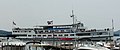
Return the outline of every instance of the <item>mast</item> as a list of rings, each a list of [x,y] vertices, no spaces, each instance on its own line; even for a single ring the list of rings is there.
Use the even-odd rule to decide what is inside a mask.
[[[73,26],[75,23],[75,18],[73,10],[72,11],[72,15],[71,16],[73,19]]]

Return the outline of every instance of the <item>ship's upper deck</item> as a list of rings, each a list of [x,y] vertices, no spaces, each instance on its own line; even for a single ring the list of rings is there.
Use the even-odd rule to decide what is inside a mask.
[[[77,23],[75,24],[70,24],[64,25],[66,24],[62,25],[52,25],[54,24],[47,25],[38,25],[31,27],[18,27],[11,29],[14,31],[12,32],[20,31],[24,32],[28,31],[29,32],[33,31],[37,32],[35,31],[42,32],[48,32],[46,33],[51,32],[58,32],[56,33],[60,32],[59,33],[63,32],[63,33],[76,32],[80,32],[78,33],[83,32],[104,32],[112,30],[108,28],[106,29],[89,29],[89,30],[85,27],[84,27],[83,23]]]
[[[75,28],[79,28],[79,27],[83,28],[84,27],[82,23],[82,26],[81,23],[76,23],[78,24],[74,24],[62,25],[38,25],[31,27],[16,27],[11,30],[15,30],[24,29],[26,30],[26,29],[30,30],[37,29],[56,29],[54,28],[58,29],[56,28],[65,29],[72,29],[74,27]]]
[[[67,26],[73,26],[73,24],[68,24],[70,25],[37,25],[33,27],[47,27],[51,26],[56,27]],[[74,25],[75,25],[75,24],[74,23]]]

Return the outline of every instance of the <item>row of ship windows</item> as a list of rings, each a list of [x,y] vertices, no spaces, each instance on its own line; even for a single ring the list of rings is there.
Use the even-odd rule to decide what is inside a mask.
[[[56,36],[68,36],[68,34],[63,34],[65,35],[59,34],[61,35],[53,35]],[[45,36],[43,37],[48,36],[53,36],[51,35],[37,35],[40,36],[38,37]],[[70,36],[75,36],[75,34],[70,34]],[[31,37],[32,35],[28,35],[28,37]],[[38,36],[36,35],[34,35],[32,36],[34,37]]]
[[[72,33],[74,31],[70,30],[38,30],[40,31],[36,30],[34,31],[37,35],[37,33]],[[33,31],[13,31],[13,32],[17,33],[21,32],[24,33],[22,32],[26,33],[29,33]],[[107,34],[105,33],[99,32],[101,33],[97,33],[98,35]]]
[[[71,30],[43,30],[39,31],[35,30],[34,32],[39,33],[44,33],[42,32],[47,33],[59,32],[67,32],[68,33],[73,31]],[[18,32],[16,33],[23,32],[32,32],[30,31],[12,31],[14,32]]]
[[[88,33],[76,34],[75,35],[78,36],[83,36],[96,35],[107,35],[108,33],[103,32],[105,33],[101,32],[98,32],[100,33],[92,33],[94,34]],[[30,31],[12,31],[15,32],[32,32]],[[60,36],[68,36],[68,34],[64,34],[66,35],[58,35]],[[52,35],[48,35],[48,36],[52,36]],[[70,36],[72,36],[72,35],[71,33]],[[54,36],[58,36],[56,35],[54,35]],[[47,35],[42,35],[45,36]],[[37,32],[39,32],[38,30]],[[74,37],[74,33],[73,35]],[[45,30],[44,29],[44,31],[45,31]],[[43,31],[42,30],[42,32],[43,32]],[[64,33],[65,33],[65,32],[64,31]]]
[[[89,33],[85,33],[85,34],[59,34],[59,35],[56,35],[54,34],[54,36],[89,36],[92,35],[92,34]],[[33,36],[33,37],[39,36],[40,37],[40,36],[53,36],[53,35],[28,35],[29,37]],[[102,34],[102,35],[106,35],[106,34]],[[98,34],[96,34],[97,36]],[[94,36],[94,35],[93,36]]]
[[[36,31],[39,33],[47,32],[48,33],[59,32],[73,32],[70,30],[45,30],[41,31]]]
[[[32,32],[30,31],[12,31],[15,32]]]

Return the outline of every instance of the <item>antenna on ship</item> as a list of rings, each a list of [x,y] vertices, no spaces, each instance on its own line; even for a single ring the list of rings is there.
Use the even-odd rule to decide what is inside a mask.
[[[112,29],[114,32],[114,22],[112,18]]]
[[[75,20],[74,22],[75,18],[74,13],[72,9],[72,14],[73,15],[69,16],[73,18],[73,26],[75,24]]]
[[[112,18],[112,34],[114,37],[114,22]]]
[[[112,23],[111,33],[109,33],[109,37],[110,35],[109,39],[110,38],[109,40],[111,41],[112,40],[111,37],[115,36],[114,35],[114,22],[112,18],[112,22],[111,25]]]

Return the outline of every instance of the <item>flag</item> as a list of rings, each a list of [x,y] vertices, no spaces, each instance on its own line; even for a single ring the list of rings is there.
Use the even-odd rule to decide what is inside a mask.
[[[13,25],[17,25],[16,24],[13,20]]]
[[[47,25],[52,25],[53,23],[53,21],[51,20],[46,22],[49,24]]]
[[[72,17],[74,17],[74,15],[69,16]]]
[[[74,17],[74,13],[72,9],[72,15],[69,17]]]

